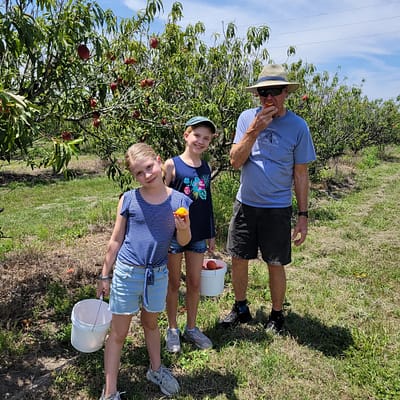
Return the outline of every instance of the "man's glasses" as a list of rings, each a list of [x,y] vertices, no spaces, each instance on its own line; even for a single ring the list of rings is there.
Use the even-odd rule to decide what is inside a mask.
[[[263,87],[257,88],[257,91],[259,95],[263,97],[267,97],[270,95],[274,97],[280,95],[286,87],[287,86],[281,86],[277,87]]]

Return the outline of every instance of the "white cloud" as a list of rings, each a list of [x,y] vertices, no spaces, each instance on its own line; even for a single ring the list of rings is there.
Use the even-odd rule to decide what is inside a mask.
[[[254,26],[264,24],[270,27],[270,39],[266,46],[274,62],[288,62],[286,53],[288,46],[296,46],[296,56],[293,60],[301,59],[317,66],[318,71],[326,70],[332,74],[337,72],[337,66],[342,65],[341,74],[348,77],[347,84],[360,84],[362,79],[367,79],[362,91],[371,98],[382,98],[397,97],[400,93],[400,17],[400,2],[396,0],[327,0],[323,2],[312,2],[308,0],[277,0],[273,2],[262,2],[254,0],[236,0],[213,2],[182,0],[184,19],[179,23],[183,26],[200,21],[206,25],[205,40],[211,39],[213,33],[221,33],[224,25],[233,21],[238,29],[238,35],[244,37],[249,26]],[[146,0],[124,0],[124,4],[133,10],[144,9]],[[161,18],[166,19],[174,1],[163,1],[165,15]],[[381,85],[374,84],[378,80]]]

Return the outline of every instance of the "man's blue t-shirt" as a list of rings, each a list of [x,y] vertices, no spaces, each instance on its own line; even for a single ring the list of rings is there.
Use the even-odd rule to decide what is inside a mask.
[[[316,159],[314,147],[307,123],[293,112],[287,110],[284,116],[275,118],[265,130],[260,133],[253,146],[249,157],[242,167],[239,189],[236,198],[244,204],[256,207],[271,208],[283,208],[292,205],[292,189],[294,165],[308,163]],[[246,110],[239,116],[234,142],[238,144],[261,107]]]

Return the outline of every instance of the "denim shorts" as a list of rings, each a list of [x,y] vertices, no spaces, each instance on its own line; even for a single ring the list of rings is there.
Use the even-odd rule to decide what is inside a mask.
[[[291,261],[291,223],[292,207],[280,208],[264,208],[254,207],[243,204],[236,200],[233,206],[233,213],[228,230],[227,249],[231,256],[248,260],[257,258],[259,249],[264,261],[272,265],[288,265]]]
[[[171,254],[175,254],[182,253],[186,251],[189,251],[197,253],[205,253],[207,250],[207,244],[206,240],[194,241],[190,241],[187,245],[183,246],[180,245],[177,241],[175,237],[174,237],[171,242],[169,249],[169,253]]]
[[[168,270],[166,265],[157,268],[153,268],[154,278],[154,283],[150,285],[145,285],[145,280],[146,268],[142,266],[129,265],[117,260],[116,263],[111,284],[110,299],[110,311],[114,314],[127,315],[136,314],[142,306],[149,312],[157,313],[164,311],[165,307],[168,283]]]

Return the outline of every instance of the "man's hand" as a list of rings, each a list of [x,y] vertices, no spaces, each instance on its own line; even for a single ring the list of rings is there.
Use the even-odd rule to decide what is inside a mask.
[[[302,216],[299,216],[296,225],[293,231],[292,237],[293,243],[297,246],[301,245],[305,240],[307,235],[308,229],[308,221],[306,217]]]
[[[257,113],[257,114],[250,125],[246,133],[252,135],[258,136],[260,132],[262,132],[272,121],[277,111],[276,107],[272,105],[265,106],[267,107],[262,107],[261,111]]]

